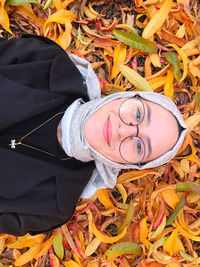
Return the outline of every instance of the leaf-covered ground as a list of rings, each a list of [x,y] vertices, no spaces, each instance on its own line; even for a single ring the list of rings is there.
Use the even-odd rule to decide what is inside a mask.
[[[5,234],[0,235],[0,266],[32,266],[36,267],[49,266],[55,267],[60,266],[86,266],[90,267],[107,266],[122,266],[155,267],[164,266],[173,267],[186,266],[191,267],[200,265],[200,187],[199,183],[200,173],[200,69],[200,5],[199,0],[126,0],[101,0],[97,1],[77,0],[50,0],[38,2],[34,0],[0,0],[0,35],[5,38],[11,38],[22,33],[31,33],[48,37],[60,44],[69,53],[73,53],[90,61],[100,81],[103,95],[119,91],[130,90],[152,90],[166,95],[174,100],[181,112],[188,127],[188,132],[184,143],[177,156],[164,166],[154,169],[142,171],[129,170],[119,176],[117,186],[112,190],[99,190],[95,196],[88,200],[80,200],[72,220],[65,225],[51,233],[32,237],[28,235],[19,238]],[[141,75],[136,76],[135,71]]]

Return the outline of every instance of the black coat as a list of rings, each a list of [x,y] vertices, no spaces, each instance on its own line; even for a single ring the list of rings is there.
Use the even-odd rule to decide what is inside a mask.
[[[12,137],[14,132],[21,131],[19,135],[23,136],[27,132],[26,127],[30,127],[33,122],[33,128],[37,126],[40,118],[44,121],[60,110],[64,110],[76,99],[82,97],[86,102],[88,98],[86,89],[83,85],[82,78],[75,66],[71,62],[64,50],[52,41],[43,37],[25,36],[18,39],[6,40],[0,38],[0,158],[0,233],[7,233],[19,236],[27,233],[34,234],[48,231],[61,225],[68,221],[73,215],[76,204],[81,193],[91,176],[94,166],[94,162],[84,163],[73,159],[60,163],[59,159],[55,159],[50,156],[40,154],[30,150],[18,148],[14,150],[9,147],[10,140],[6,139],[9,133]],[[54,143],[51,149],[59,145]],[[45,131],[52,131],[49,127]],[[65,152],[59,151],[60,155]],[[60,121],[56,120],[55,125]]]

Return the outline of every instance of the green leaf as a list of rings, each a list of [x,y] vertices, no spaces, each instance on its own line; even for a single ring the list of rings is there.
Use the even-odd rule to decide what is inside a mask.
[[[63,238],[62,234],[58,233],[56,233],[55,237],[53,239],[53,247],[56,255],[62,260],[64,256],[64,251],[63,244],[62,242]]]
[[[164,216],[161,223],[157,228],[156,230],[151,237],[151,239],[155,239],[164,229],[166,225],[166,216]]]
[[[112,32],[118,40],[126,44],[127,45],[139,50],[144,51],[148,53],[156,53],[157,49],[154,43],[145,39],[141,37],[137,34],[133,32],[131,33],[129,33],[114,29]]]
[[[157,242],[156,240],[157,244],[157,248],[158,248],[162,246],[163,246],[164,243],[167,238],[168,237],[164,237],[160,238]],[[148,255],[149,258],[152,253],[155,245],[155,241],[154,244],[150,247]]]
[[[189,185],[186,183],[180,182],[176,184],[176,191],[180,192],[181,191],[190,191],[191,190]]]
[[[180,251],[180,255],[188,261],[190,262],[195,261],[195,258],[194,258],[186,253],[182,251]]]
[[[141,250],[140,246],[135,243],[131,242],[123,242],[115,244],[112,246],[107,250],[106,251],[103,256],[103,261],[106,261],[111,260],[119,256],[127,254],[141,255]]]
[[[166,226],[170,225],[175,219],[178,214],[180,210],[185,204],[185,195],[183,196],[182,197],[180,201],[177,205],[174,211],[168,219],[166,223]]]
[[[134,201],[130,200],[129,205],[127,209],[126,217],[125,218],[124,222],[121,226],[118,231],[118,233],[119,235],[122,231],[123,233],[124,228],[128,225],[131,220],[133,216],[134,210],[133,202]]]
[[[165,57],[170,64],[172,64],[172,71],[177,81],[180,81],[181,77],[180,72],[180,64],[178,59],[176,53],[170,51],[166,53],[165,56]]]
[[[104,90],[106,91],[103,91],[103,94],[107,95],[105,96],[115,93],[119,92],[123,92],[125,91],[118,86],[112,85],[114,86],[108,86],[104,85]]]
[[[131,83],[138,89],[141,91],[153,91],[151,87],[148,82],[147,82],[145,78],[144,78],[135,71],[127,66],[119,64],[119,68],[122,73],[129,81]]]
[[[200,93],[198,92],[196,92],[195,95],[195,100],[198,106],[200,107]]]
[[[7,0],[6,3],[8,5],[16,6],[21,5],[28,4],[26,3],[31,3],[36,4],[42,6],[37,0]]]
[[[44,10],[50,7],[52,3],[52,0],[47,0],[43,8]]]
[[[200,185],[194,182],[188,182],[188,184],[192,191],[193,191],[200,195]]]

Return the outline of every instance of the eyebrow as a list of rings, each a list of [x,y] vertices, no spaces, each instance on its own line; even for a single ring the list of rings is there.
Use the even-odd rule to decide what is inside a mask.
[[[147,116],[147,125],[148,127],[151,121],[151,109],[149,105],[148,104],[147,102],[146,104],[148,112],[146,113],[148,113]]]
[[[149,105],[147,104],[149,103],[146,103],[147,109],[147,124],[146,124],[148,127],[151,121],[151,109]],[[145,158],[148,159],[149,158],[152,152],[152,147],[150,138],[147,136],[148,151],[148,156]]]

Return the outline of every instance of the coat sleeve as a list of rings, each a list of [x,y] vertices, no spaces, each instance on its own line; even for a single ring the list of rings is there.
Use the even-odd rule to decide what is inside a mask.
[[[66,218],[55,216],[38,216],[10,213],[5,213],[0,215],[0,234],[7,233],[8,233],[15,236],[22,236],[28,233],[32,235],[34,235],[47,232],[59,227],[68,221],[71,218]],[[54,227],[51,226],[54,225]]]
[[[83,98],[86,102],[88,99],[87,90],[83,84],[83,78],[64,50],[54,42],[44,37],[32,36],[27,36],[16,39],[0,39],[0,51],[4,51],[0,55],[0,80],[1,84],[0,95],[0,129],[3,129],[24,120],[42,113],[64,103],[68,103],[71,104],[76,98]]]

